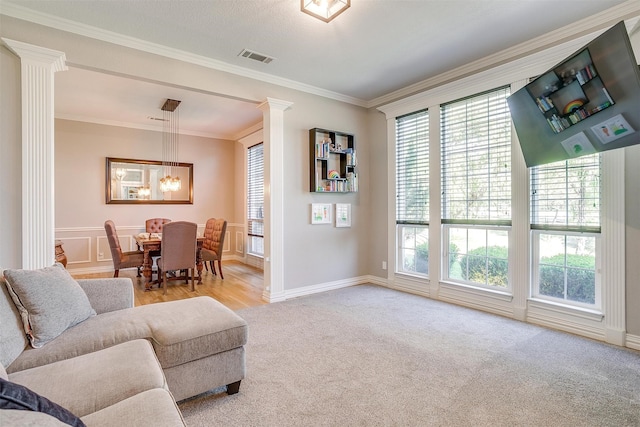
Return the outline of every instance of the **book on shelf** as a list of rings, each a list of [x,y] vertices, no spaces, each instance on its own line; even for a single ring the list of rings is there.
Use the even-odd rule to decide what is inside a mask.
[[[316,155],[315,153],[316,158],[320,158],[324,159],[328,158],[329,154],[329,143],[327,142],[319,142],[321,143],[316,143]]]

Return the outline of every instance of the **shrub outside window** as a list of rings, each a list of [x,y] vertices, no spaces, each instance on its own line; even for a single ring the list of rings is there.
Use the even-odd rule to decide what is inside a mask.
[[[449,250],[446,255],[448,275],[448,279],[468,284],[507,289],[509,285],[508,245],[509,233],[508,227],[481,228],[470,226],[454,226],[444,225]]]

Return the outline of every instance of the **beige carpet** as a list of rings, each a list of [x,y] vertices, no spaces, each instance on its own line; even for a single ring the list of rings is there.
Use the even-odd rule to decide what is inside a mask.
[[[249,322],[249,339],[247,347],[247,375],[237,395],[210,393],[179,403],[188,426],[485,426],[640,426],[640,352],[617,347],[480,312],[376,286],[362,285],[238,311]]]

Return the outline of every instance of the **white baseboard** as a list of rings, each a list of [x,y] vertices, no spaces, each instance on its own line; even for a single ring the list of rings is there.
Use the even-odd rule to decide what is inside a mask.
[[[625,346],[632,349],[639,350],[640,350],[640,336],[636,335],[627,334],[626,337],[626,341]]]
[[[284,298],[288,299],[333,290],[347,287],[366,283],[370,283],[369,276],[362,276],[359,277],[324,283],[286,290],[284,292]]]

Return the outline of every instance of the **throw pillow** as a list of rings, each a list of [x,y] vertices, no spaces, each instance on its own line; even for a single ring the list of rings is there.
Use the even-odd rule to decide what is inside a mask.
[[[48,414],[69,425],[77,427],[84,427],[85,425],[80,419],[68,410],[44,397],[23,386],[0,378],[0,409],[8,409],[32,411],[44,413]]]
[[[71,276],[61,263],[57,263],[52,266],[36,270],[5,270],[4,274],[11,296],[20,312],[25,330],[33,347],[37,349],[55,338],[67,329],[79,323],[96,314],[85,293],[80,286]]]

